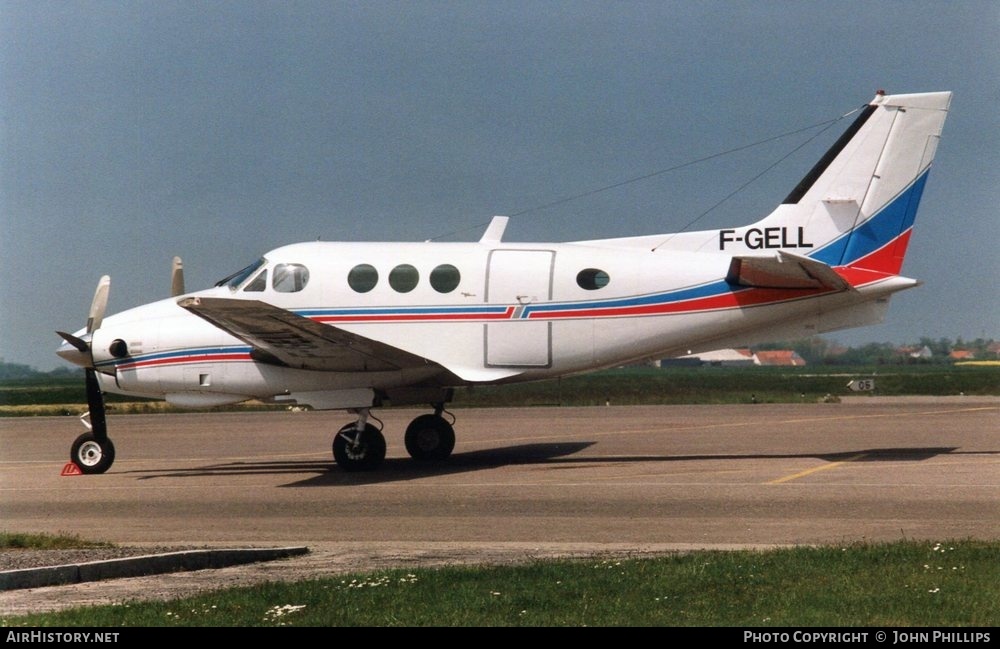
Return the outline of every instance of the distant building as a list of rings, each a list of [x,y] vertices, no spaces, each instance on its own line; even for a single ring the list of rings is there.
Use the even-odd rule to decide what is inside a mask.
[[[749,349],[722,349],[683,356],[677,360],[688,361],[696,360],[702,364],[707,364],[717,366],[749,366],[754,364],[753,355]]]
[[[933,353],[928,346],[925,345],[921,347],[913,346],[904,346],[896,349],[896,353],[902,356],[913,359],[929,359],[933,357]]]
[[[767,351],[758,351],[754,356],[754,364],[762,366],[806,366],[806,361],[793,350],[771,350]]]
[[[950,352],[949,357],[952,360],[957,361],[961,361],[974,360],[976,357],[974,353],[970,350],[954,350]]]
[[[988,353],[992,358],[996,358],[1000,359],[1000,342],[991,342],[986,348]]]

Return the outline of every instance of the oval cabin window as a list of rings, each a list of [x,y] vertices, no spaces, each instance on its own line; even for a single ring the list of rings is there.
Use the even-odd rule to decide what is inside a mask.
[[[389,284],[396,292],[405,293],[412,291],[417,286],[419,279],[419,274],[417,270],[414,266],[407,264],[401,264],[393,268],[389,275]]]
[[[448,264],[443,264],[434,268],[431,272],[429,280],[431,285],[434,290],[440,293],[449,293],[456,289],[460,282],[461,277],[459,271],[455,266]]]
[[[577,284],[582,288],[586,290],[598,290],[608,285],[610,281],[608,273],[602,270],[590,268],[580,271],[577,276]]]
[[[377,285],[379,278],[378,272],[375,267],[369,264],[360,264],[351,269],[348,275],[347,280],[350,288],[359,293],[365,293],[370,291]]]

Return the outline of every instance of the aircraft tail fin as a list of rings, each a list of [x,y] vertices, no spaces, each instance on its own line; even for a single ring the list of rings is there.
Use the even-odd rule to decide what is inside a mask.
[[[738,254],[760,252],[770,249],[789,250],[833,267],[850,267],[894,275],[900,272],[916,213],[952,97],[951,92],[887,95],[880,92],[862,111],[847,130],[792,191],[777,209],[764,219],[748,227],[719,231],[719,249]]]

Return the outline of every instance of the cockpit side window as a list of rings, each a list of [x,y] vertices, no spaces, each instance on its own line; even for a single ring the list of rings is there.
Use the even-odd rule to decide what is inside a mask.
[[[214,285],[218,287],[227,286],[233,290],[237,289],[241,283],[252,275],[266,263],[266,259],[262,258],[252,264],[241,270],[221,280]]]
[[[261,272],[243,288],[244,292],[263,292],[266,288],[268,271],[266,269]]]
[[[275,291],[288,293],[301,291],[307,285],[309,278],[309,272],[307,268],[300,264],[278,264],[274,266],[272,277],[272,286]]]

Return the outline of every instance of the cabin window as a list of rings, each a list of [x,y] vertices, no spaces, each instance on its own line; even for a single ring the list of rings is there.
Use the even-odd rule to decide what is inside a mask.
[[[429,279],[431,285],[434,290],[440,293],[449,293],[456,289],[459,283],[461,278],[459,270],[455,266],[448,264],[443,264],[436,267],[431,271]]]
[[[585,290],[598,290],[608,285],[610,278],[607,272],[598,269],[588,268],[579,272],[576,279],[578,285]]]
[[[266,289],[268,273],[266,269],[259,274],[259,275],[246,285],[246,286],[243,290],[246,292],[262,292]]]
[[[405,293],[412,291],[417,285],[419,281],[419,274],[416,268],[408,264],[401,264],[393,268],[389,275],[389,284],[396,292]]]
[[[278,264],[274,266],[272,280],[272,286],[275,291],[289,293],[301,291],[306,285],[309,279],[309,272],[307,268],[300,264]]]
[[[360,264],[351,269],[348,275],[347,280],[349,285],[355,292],[364,293],[371,291],[377,285],[379,277],[376,268],[368,264]]]

